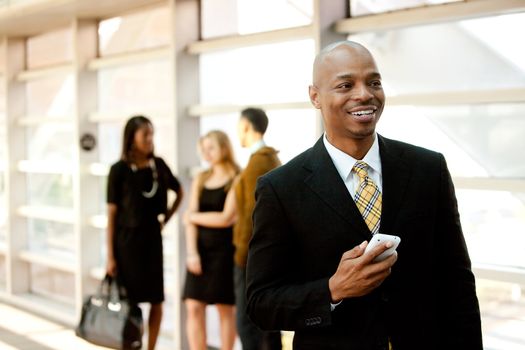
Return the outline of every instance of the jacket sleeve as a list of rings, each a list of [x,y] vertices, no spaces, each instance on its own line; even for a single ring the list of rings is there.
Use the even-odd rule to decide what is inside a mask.
[[[247,270],[247,311],[250,317],[261,329],[270,330],[298,330],[331,325],[330,296],[327,278],[310,281],[301,281],[296,279],[300,268],[294,261],[294,245],[292,228],[287,220],[285,212],[273,187],[266,177],[261,177],[258,181],[256,191],[256,201],[253,218],[254,224],[254,232],[249,247]]]
[[[462,349],[482,349],[482,338],[479,306],[476,294],[474,275],[471,270],[471,263],[462,231],[454,188],[444,157],[441,155],[441,170],[440,201],[438,209],[438,234],[439,254],[442,258],[437,261],[435,267],[440,278],[438,295],[442,296],[439,304],[440,315],[437,321],[438,328],[442,328],[441,335],[445,338],[449,348]]]

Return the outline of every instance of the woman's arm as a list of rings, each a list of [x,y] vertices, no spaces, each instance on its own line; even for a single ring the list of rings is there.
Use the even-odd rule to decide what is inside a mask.
[[[202,267],[197,245],[197,234],[198,234],[196,225],[193,224],[187,220],[184,220],[185,227],[186,243],[186,264],[189,271],[194,274],[198,275],[202,274]],[[199,199],[198,178],[195,178],[192,184],[190,195],[190,200],[188,208],[187,214],[198,210],[199,208],[198,203]]]
[[[223,228],[232,226],[235,222],[237,218],[237,212],[234,186],[232,186],[229,191],[226,198],[223,210],[222,212],[201,212],[193,211],[189,212],[188,216],[188,220],[193,224],[206,227],[215,228]]]
[[[107,261],[106,270],[107,274],[111,276],[115,276],[117,272],[117,268],[116,261],[114,254],[114,244],[115,226],[117,211],[117,205],[113,203],[108,203],[107,208]]]
[[[180,185],[176,191],[176,199],[168,210],[164,219],[164,221],[163,225],[166,225],[167,223],[179,207],[182,201],[184,194],[183,188]]]

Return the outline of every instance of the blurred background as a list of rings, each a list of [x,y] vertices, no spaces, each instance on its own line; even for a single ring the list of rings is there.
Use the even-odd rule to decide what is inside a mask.
[[[380,134],[444,153],[456,187],[463,228],[476,275],[482,311],[485,349],[525,349],[525,138],[525,0],[325,0],[104,0],[0,0],[0,302],[71,327],[77,323],[84,296],[93,292],[104,273],[106,176],[110,165],[119,158],[123,124],[133,114],[144,114],[154,121],[156,153],[165,159],[181,180],[188,194],[192,173],[200,165],[196,145],[199,136],[212,129],[224,129],[232,139],[239,164],[244,166],[250,154],[237,143],[236,125],[241,108],[255,105],[266,109],[270,119],[266,142],[279,150],[283,163],[312,145],[323,132],[320,116],[310,105],[307,90],[311,80],[311,66],[316,53],[327,44],[348,38],[362,43],[373,52],[382,75],[388,102],[378,127]],[[162,342],[172,349],[185,349],[184,314],[179,300],[184,274],[184,236],[177,218],[163,230],[167,303],[162,328]],[[209,309],[209,346],[219,346],[217,314]]]

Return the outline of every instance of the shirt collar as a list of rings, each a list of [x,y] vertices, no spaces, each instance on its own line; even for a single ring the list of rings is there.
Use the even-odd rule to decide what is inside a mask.
[[[351,171],[355,164],[358,160],[332,145],[328,140],[325,133],[323,138],[323,142],[339,174],[345,182],[351,174]],[[371,169],[381,175],[381,164],[379,150],[378,138],[376,133],[372,146],[362,160],[362,161],[366,162]]]
[[[254,154],[255,153],[265,146],[265,144],[264,140],[261,139],[253,144],[249,147],[250,154]]]

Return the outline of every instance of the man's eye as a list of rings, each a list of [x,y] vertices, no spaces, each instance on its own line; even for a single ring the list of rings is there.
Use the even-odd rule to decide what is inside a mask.
[[[372,81],[370,84],[371,86],[376,87],[380,87],[382,86],[381,81],[377,80],[376,81]]]
[[[341,84],[339,87],[339,88],[344,89],[348,89],[352,87],[352,84],[348,83],[343,83],[345,84]]]

